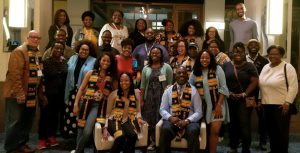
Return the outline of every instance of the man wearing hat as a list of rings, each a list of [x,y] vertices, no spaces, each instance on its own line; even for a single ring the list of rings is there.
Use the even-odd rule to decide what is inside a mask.
[[[197,44],[194,42],[190,42],[188,46],[188,56],[189,58],[185,61],[183,62],[182,66],[186,68],[188,73],[188,77],[192,71],[195,61],[199,51],[198,48]]]
[[[247,56],[246,54],[247,62],[250,62],[254,64],[259,74],[260,74],[264,66],[270,62],[267,59],[260,55],[259,51],[260,49],[260,43],[256,40],[258,39],[250,39],[248,42],[247,47],[248,51],[248,55]],[[261,102],[262,101],[258,100],[259,89],[257,85],[257,89],[256,87],[255,92],[256,101],[258,101],[258,106],[256,109],[256,110],[258,117],[258,130],[260,137],[259,147],[262,151],[266,151],[267,150],[266,146],[267,136],[266,125],[265,119],[263,113],[264,115],[263,109],[261,109]]]

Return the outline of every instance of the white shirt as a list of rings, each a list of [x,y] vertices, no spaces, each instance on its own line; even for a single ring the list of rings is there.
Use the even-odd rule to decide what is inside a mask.
[[[293,66],[290,64],[284,61],[283,60],[280,64],[274,67],[270,67],[270,63],[264,66],[260,74],[259,79],[259,83],[261,98],[262,104],[270,104],[281,105],[286,102],[292,103],[294,100],[298,92],[298,81],[296,72]],[[287,63],[286,68],[287,78],[289,86],[289,88],[287,92],[287,87],[285,79],[284,68],[285,63],[286,65]]]
[[[102,36],[102,35],[105,30],[109,30],[111,32],[112,36],[111,46],[115,48],[121,53],[122,49],[121,45],[121,41],[126,38],[128,38],[128,30],[126,26],[124,24],[122,29],[118,29],[115,27],[116,28],[111,27],[108,23],[104,25],[101,30],[99,35],[98,42],[98,43],[100,47],[103,43],[101,36]]]

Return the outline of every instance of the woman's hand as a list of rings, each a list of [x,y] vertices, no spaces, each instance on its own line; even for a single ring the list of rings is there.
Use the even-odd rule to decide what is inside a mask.
[[[108,140],[108,138],[110,135],[107,129],[107,127],[104,127],[103,130],[103,135],[102,135],[104,140]]]
[[[282,109],[282,114],[284,115],[288,114],[289,110],[289,105],[291,105],[287,102],[284,103],[278,108]]]
[[[222,118],[222,108],[220,103],[217,103],[215,107],[214,113],[214,117],[217,118]]]
[[[142,125],[146,123],[147,122],[142,119],[143,118],[138,118],[137,120],[139,125]]]
[[[75,103],[73,109],[73,115],[76,116],[77,116],[78,112],[78,108],[79,110],[78,106],[79,105]]]

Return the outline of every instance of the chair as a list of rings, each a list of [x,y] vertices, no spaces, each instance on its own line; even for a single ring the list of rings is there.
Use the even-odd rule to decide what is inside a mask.
[[[114,140],[113,136],[109,136],[108,140],[104,140],[102,134],[102,128],[99,122],[95,124],[94,138],[95,148],[95,152],[98,152],[110,150],[112,148],[114,141]],[[141,133],[138,134],[138,139],[135,146],[136,148],[140,148],[144,153],[146,151],[148,136],[148,124],[143,124],[141,127]]]
[[[200,125],[200,133],[199,138],[200,146],[200,150],[205,150],[206,146],[206,136],[206,124],[203,122],[201,122]],[[179,141],[175,140],[177,139],[175,137],[171,142],[171,148],[181,149],[185,149],[188,148],[188,144],[186,139],[184,138],[183,138]],[[162,118],[156,125],[155,133],[156,143],[156,147],[160,146],[159,145],[160,131],[160,130],[162,126],[163,122]]]

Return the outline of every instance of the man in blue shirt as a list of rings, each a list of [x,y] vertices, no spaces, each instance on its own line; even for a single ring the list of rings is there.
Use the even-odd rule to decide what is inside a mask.
[[[199,136],[200,132],[199,121],[202,116],[203,116],[201,99],[198,93],[196,88],[188,83],[188,76],[187,71],[185,67],[182,66],[177,69],[175,78],[176,82],[171,86],[166,89],[162,97],[162,102],[160,108],[160,113],[163,119],[163,122],[160,134],[159,147],[159,152],[164,153],[171,153],[170,145],[172,140],[176,137],[179,141],[182,137],[186,137],[188,142],[188,153],[199,153]]]

